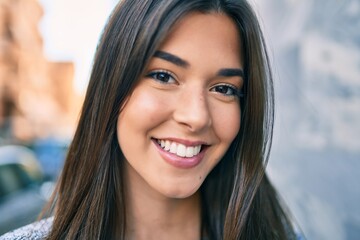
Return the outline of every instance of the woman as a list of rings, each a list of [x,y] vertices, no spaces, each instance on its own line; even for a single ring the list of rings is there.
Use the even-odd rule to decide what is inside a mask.
[[[71,145],[60,180],[51,203],[54,208],[54,218],[45,222],[49,229],[40,233],[50,239],[265,239],[295,239],[293,228],[264,172],[271,143],[273,116],[273,91],[271,73],[262,34],[254,12],[245,0],[122,0],[116,8],[110,18],[98,47],[89,84],[78,127]]]

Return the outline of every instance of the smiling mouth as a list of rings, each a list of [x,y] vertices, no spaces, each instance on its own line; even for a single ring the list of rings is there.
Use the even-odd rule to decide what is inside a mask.
[[[168,140],[166,140],[154,139],[157,144],[165,151],[172,153],[180,157],[184,157],[189,158],[196,156],[207,146],[205,145],[203,145],[187,146],[183,144]]]

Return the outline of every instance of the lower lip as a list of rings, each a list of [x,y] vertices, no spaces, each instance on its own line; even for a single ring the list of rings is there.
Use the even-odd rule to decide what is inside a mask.
[[[192,168],[196,166],[201,162],[204,157],[204,156],[206,149],[202,150],[198,155],[188,158],[185,157],[181,157],[169,152],[165,151],[157,142],[157,141],[153,139],[153,142],[157,148],[161,156],[166,162],[175,167],[180,168],[187,169]]]

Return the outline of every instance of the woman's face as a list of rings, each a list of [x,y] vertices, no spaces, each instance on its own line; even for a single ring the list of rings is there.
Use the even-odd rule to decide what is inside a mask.
[[[239,97],[243,84],[242,72],[243,66],[239,34],[235,25],[227,16],[219,14],[208,14],[194,13],[189,15],[177,24],[150,61],[144,75],[123,107],[119,116],[117,124],[117,134],[120,147],[125,157],[125,168],[127,179],[133,187],[139,187],[144,190],[153,192],[169,198],[185,198],[195,193],[199,188],[208,174],[222,158],[239,131],[241,114]]]

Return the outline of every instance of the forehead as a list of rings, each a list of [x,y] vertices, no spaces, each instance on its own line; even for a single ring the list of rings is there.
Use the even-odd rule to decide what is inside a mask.
[[[195,12],[187,15],[174,26],[172,30],[161,45],[159,49],[165,51],[170,52],[185,59],[195,57],[207,57],[211,54],[213,58],[216,59],[224,64],[237,65],[231,67],[239,67],[243,65],[242,60],[241,38],[237,26],[231,18],[221,13],[203,13]]]

